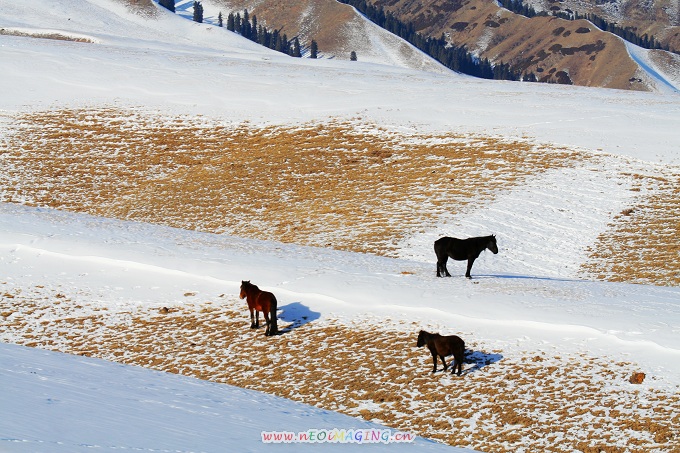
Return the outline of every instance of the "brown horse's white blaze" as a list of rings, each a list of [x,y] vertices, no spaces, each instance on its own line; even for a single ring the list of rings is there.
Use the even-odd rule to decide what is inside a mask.
[[[251,320],[251,329],[259,328],[259,312],[262,311],[266,324],[266,329],[265,336],[278,335],[277,314],[277,300],[273,293],[261,290],[249,281],[242,281],[240,289],[240,299],[246,299],[249,308]]]

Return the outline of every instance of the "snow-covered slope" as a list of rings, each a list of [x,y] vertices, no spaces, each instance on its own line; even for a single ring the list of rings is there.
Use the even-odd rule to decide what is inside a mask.
[[[340,320],[385,327],[394,324],[408,336],[421,327],[458,332],[464,328],[467,342],[482,343],[485,350],[502,351],[500,369],[529,354],[542,356],[543,366],[562,366],[559,358],[599,357],[620,367],[644,370],[649,375],[639,393],[626,389],[631,385],[610,375],[600,385],[623,392],[628,397],[654,407],[657,394],[675,393],[680,385],[680,290],[671,288],[591,282],[498,273],[495,266],[502,254],[477,264],[478,278],[470,282],[462,278],[436,279],[431,262],[401,260],[234,238],[31,208],[0,204],[0,271],[5,310],[2,315],[6,322],[26,324],[40,346],[40,328],[59,320],[105,316],[126,324],[130,314],[165,306],[175,309],[188,305],[187,293],[202,300],[235,299],[241,279],[255,278],[279,297],[281,326],[302,317],[318,323]],[[223,447],[255,452],[261,443],[260,430],[303,432],[312,429],[352,428],[369,426],[349,418],[241,390],[133,368],[5,346],[1,349],[2,407],[13,415],[0,421],[4,451],[82,451],[97,445],[102,448],[172,448],[181,451],[220,451]],[[62,316],[14,305],[24,297],[58,301],[74,298]],[[2,342],[21,342],[22,333],[9,328],[0,334]],[[85,333],[67,322],[58,335],[67,339]],[[482,379],[487,374],[467,365],[467,379]],[[423,364],[406,372],[415,376],[428,373],[423,350]],[[390,448],[422,448],[409,443]],[[454,385],[441,376],[440,386]],[[54,300],[53,290],[67,295]],[[404,392],[417,391],[412,383]],[[243,334],[249,334],[244,317]]]
[[[631,57],[640,67],[645,76],[649,78],[656,87],[659,92],[671,94],[677,94],[680,90],[678,85],[680,76],[672,66],[664,67],[659,67],[653,59],[653,53],[658,51],[648,50],[624,41]],[[678,60],[673,54],[669,55],[673,60]]]
[[[48,29],[91,36],[97,43],[79,43],[2,35],[3,80],[0,89],[3,110],[11,111],[67,106],[73,107],[103,105],[146,107],[170,113],[208,115],[226,120],[292,124],[336,118],[358,118],[401,130],[467,131],[510,136],[529,136],[541,141],[570,145],[668,163],[680,161],[675,125],[680,124],[680,95],[671,95],[478,80],[450,73],[441,75],[370,63],[329,60],[294,59],[263,48],[222,29],[195,23],[162,10],[154,20],[131,15],[124,7],[107,0],[30,1],[18,3],[5,0],[0,1],[0,27],[42,31]]]
[[[257,452],[267,447],[264,442],[265,436],[287,433],[316,435],[321,438],[336,431],[346,442],[270,442],[280,451],[316,451],[322,446],[325,451],[343,451],[355,444],[365,451],[436,451],[463,452],[468,450],[452,448],[420,438],[410,437],[389,428],[262,393],[90,358],[79,357],[0,343],[0,402],[4,415],[0,424],[0,449],[5,452],[33,452],[138,451],[215,452],[226,451]]]
[[[120,2],[113,0],[86,0],[42,1],[30,0],[19,4],[3,1],[2,26],[6,33],[16,30],[28,33],[60,32],[67,36],[72,33],[77,37],[89,36],[98,44],[145,49],[149,52],[168,46],[180,54],[197,50],[197,46],[205,52],[220,52],[237,53],[244,57],[248,54],[268,55],[274,52],[232,33],[207,25],[198,24],[158,6],[154,3],[150,14],[142,14],[125,6],[125,2]]]

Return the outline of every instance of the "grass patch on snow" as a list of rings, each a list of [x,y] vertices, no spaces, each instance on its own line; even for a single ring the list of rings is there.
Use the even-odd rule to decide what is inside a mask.
[[[0,200],[196,230],[396,257],[405,238],[437,225],[440,218],[463,211],[481,199],[486,202],[549,169],[570,167],[593,157],[583,153],[537,145],[530,141],[463,135],[431,135],[399,133],[357,120],[286,126],[256,126],[246,123],[229,125],[201,117],[163,116],[139,109],[103,109],[53,110],[25,114],[12,119],[0,147]],[[663,175],[625,174],[639,194],[635,205],[622,212],[600,236],[581,272],[587,276],[608,280],[667,285],[680,285],[679,235],[680,231],[679,171],[670,168]]]

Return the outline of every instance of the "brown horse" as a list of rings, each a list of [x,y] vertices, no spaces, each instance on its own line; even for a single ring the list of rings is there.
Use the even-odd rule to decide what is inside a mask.
[[[240,289],[240,299],[246,299],[250,311],[251,323],[251,329],[259,328],[259,313],[261,310],[266,322],[266,329],[265,336],[272,336],[278,334],[277,319],[277,300],[273,293],[261,290],[249,281],[242,281]]]
[[[458,367],[458,375],[462,374],[462,365],[464,360],[465,348],[465,343],[459,336],[445,336],[435,333],[431,333],[421,330],[418,337],[417,343],[417,347],[427,346],[432,355],[433,361],[433,368],[432,373],[436,373],[437,363],[437,357],[441,358],[444,365],[444,372],[448,367],[445,360],[445,356],[454,355],[454,361],[452,367],[452,375]]]

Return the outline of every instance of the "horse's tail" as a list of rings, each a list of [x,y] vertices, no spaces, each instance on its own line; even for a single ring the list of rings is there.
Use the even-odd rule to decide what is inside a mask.
[[[272,300],[270,306],[270,320],[271,324],[270,329],[271,334],[277,334],[278,332],[277,315],[277,311],[278,303],[275,295],[272,294]]]

